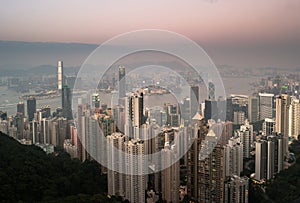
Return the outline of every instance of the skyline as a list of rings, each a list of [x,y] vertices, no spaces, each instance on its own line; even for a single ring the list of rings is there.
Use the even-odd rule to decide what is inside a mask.
[[[0,23],[2,27],[0,34],[0,41],[48,42],[69,43],[84,43],[98,45],[111,38],[126,32],[142,29],[161,29],[179,33],[193,40],[203,47],[216,64],[229,65],[240,67],[276,67],[299,68],[298,61],[300,50],[300,27],[299,14],[300,2],[295,0],[281,1],[266,1],[257,3],[249,0],[241,2],[235,0],[229,1],[210,1],[206,0],[198,1],[190,1],[184,5],[179,1],[139,1],[135,0],[123,2],[111,1],[91,1],[87,2],[73,1],[71,6],[68,2],[54,1],[43,3],[33,0],[24,2],[8,1],[0,8],[1,16]],[[62,57],[67,54],[63,53],[61,57],[55,60],[64,60],[71,65],[79,65],[92,49],[88,48],[83,51],[75,51],[80,60],[72,63],[71,58],[66,60]],[[22,54],[28,55],[32,50],[32,56],[28,56],[28,61],[40,51],[26,49],[25,53],[20,53],[17,58],[22,58]],[[12,63],[6,58],[0,65],[5,65]],[[8,55],[5,46],[4,50],[0,50],[1,55]],[[14,56],[19,52],[13,49]],[[46,64],[50,62],[36,64],[37,65]],[[75,50],[68,50],[70,52]]]

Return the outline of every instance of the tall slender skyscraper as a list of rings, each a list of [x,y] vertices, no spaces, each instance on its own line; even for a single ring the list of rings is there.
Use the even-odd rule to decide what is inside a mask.
[[[32,121],[34,117],[34,113],[36,113],[36,99],[34,97],[30,97],[27,101],[27,110],[28,120],[31,121]]]
[[[276,98],[276,132],[281,134],[283,135],[284,145],[284,153],[287,154],[288,152],[288,146],[289,128],[289,107],[291,103],[291,101],[290,96],[286,94],[283,94],[277,97]]]
[[[71,120],[72,118],[72,113],[71,106],[72,108],[71,104],[72,106],[71,99],[71,92],[69,87],[67,86],[63,86],[62,93],[62,109],[63,117],[67,118],[67,120]]]
[[[123,66],[119,66],[119,97],[122,98],[126,96],[126,88],[125,73],[125,67]]]
[[[64,84],[64,80],[63,82],[64,79],[63,76],[64,78],[63,73],[63,61],[58,61],[58,90],[62,90]]]
[[[199,110],[199,106],[200,108],[199,101],[199,86],[192,86],[190,89],[190,113],[191,119]]]

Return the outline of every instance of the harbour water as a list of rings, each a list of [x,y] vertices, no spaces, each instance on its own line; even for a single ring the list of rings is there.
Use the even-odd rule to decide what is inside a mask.
[[[228,78],[223,78],[224,87],[227,95],[234,94],[238,94],[251,95],[254,90],[250,84],[254,82],[260,82],[261,77],[236,78],[230,78],[226,77]],[[24,102],[26,107],[26,101],[18,99],[22,94],[9,89],[5,86],[0,86],[0,111],[7,112],[8,116],[16,114],[16,107],[18,102]],[[150,97],[145,98],[145,103],[151,104],[153,106],[158,106],[164,103],[172,103],[177,100],[170,94],[165,95],[153,95]],[[40,100],[37,100],[37,108],[40,108],[44,106],[49,105],[52,111],[61,106],[61,97],[55,97],[57,98],[52,98]],[[110,97],[106,95],[100,95],[101,101],[109,105],[110,103]],[[206,97],[206,93],[200,89],[200,99],[202,103]],[[188,88],[184,88],[185,92],[181,93],[186,97],[189,93]]]

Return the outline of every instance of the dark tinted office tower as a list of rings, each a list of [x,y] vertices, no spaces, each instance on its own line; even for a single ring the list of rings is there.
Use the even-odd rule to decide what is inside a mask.
[[[125,67],[123,66],[119,66],[119,97],[122,98],[126,96],[126,90],[125,85],[126,87],[125,74]]]
[[[17,105],[17,113],[22,113],[24,117],[25,115],[25,107],[23,102],[19,102]]]
[[[31,121],[32,121],[34,117],[34,113],[36,113],[36,99],[34,97],[30,97],[27,101],[27,110],[28,120]]]
[[[190,114],[191,118],[198,112],[199,108],[199,86],[192,86],[190,89]]]
[[[205,100],[205,104],[204,117],[206,121],[210,119],[214,119],[216,122],[218,118],[218,105],[217,101],[209,100]]]
[[[71,120],[72,119],[71,100],[71,92],[69,87],[65,85],[64,87],[63,85],[62,92],[62,113],[63,117],[67,118],[67,120]]]

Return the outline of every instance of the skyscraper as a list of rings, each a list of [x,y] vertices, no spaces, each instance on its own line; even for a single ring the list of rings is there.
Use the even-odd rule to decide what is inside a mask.
[[[258,98],[256,97],[249,97],[248,108],[248,118],[251,123],[258,121],[259,112],[258,103]]]
[[[64,85],[64,81],[63,66],[63,61],[58,61],[58,73],[57,71],[58,77],[58,90],[62,90],[62,89]]]
[[[292,137],[296,139],[298,139],[298,135],[300,135],[300,104],[299,99],[297,99],[294,97],[292,97],[291,100],[291,104],[289,110],[289,133],[288,133],[290,137]]]
[[[239,176],[243,169],[243,145],[241,141],[240,142],[240,137],[233,137],[228,140],[228,143],[225,147],[224,145],[225,157],[225,176],[228,177],[235,175]]]
[[[67,118],[67,120],[71,120],[73,116],[72,115],[72,106],[71,91],[69,87],[65,85],[64,87],[63,85],[62,94],[62,111],[63,117]]]
[[[230,180],[225,182],[225,201],[223,202],[234,203],[248,203],[249,185],[249,179],[245,176],[246,177],[241,177],[234,175],[230,178]]]
[[[167,202],[178,203],[179,201],[179,197],[180,177],[180,168],[179,164],[178,155],[175,148],[175,145],[170,146],[168,141],[167,143],[166,141],[164,149],[162,151],[162,161],[161,159],[162,164],[162,168],[166,168],[161,172],[162,195],[162,199],[166,201]]]
[[[259,115],[260,120],[264,120],[266,118],[273,118],[273,108],[274,98],[274,94],[263,93],[259,93]]]
[[[34,116],[34,115],[36,112],[36,99],[34,97],[30,97],[27,101],[27,110],[28,120],[31,121],[33,120]]]
[[[198,197],[198,202],[224,202],[224,182],[225,178],[224,155],[224,150],[223,146],[219,144],[216,135],[212,130],[206,135],[206,140],[204,144],[206,149],[210,149],[208,150],[212,152],[208,156],[205,154],[201,154],[199,158],[201,160],[199,164],[200,164],[198,173],[199,173],[198,187],[199,193]],[[201,157],[203,155],[207,158]]]
[[[121,171],[125,171],[125,160],[122,159],[122,154],[120,153],[124,153],[125,149],[125,143],[126,139],[125,135],[124,135],[120,133],[114,133],[108,136],[107,135],[108,146],[107,153],[108,167],[109,165],[108,174],[108,194],[111,195],[119,195],[124,197],[125,195],[125,191],[126,183],[125,174],[119,172]]]
[[[273,178],[274,175],[279,172],[283,169],[283,145],[282,138],[279,134],[274,136],[269,136],[257,141],[256,140],[255,163],[255,177],[257,180],[268,179]]]
[[[199,86],[192,86],[190,89],[190,113],[191,119],[199,110],[200,105],[199,102]]]
[[[119,66],[119,97],[122,98],[126,96],[126,82],[125,71],[125,67],[123,66]]]
[[[282,95],[276,97],[276,132],[281,134],[283,135],[284,143],[284,153],[287,154],[288,152],[288,146],[289,128],[289,109],[291,102],[290,96],[286,94],[282,94]]]
[[[253,125],[250,125],[248,121],[246,120],[244,124],[245,125],[241,125],[239,130],[235,131],[235,136],[237,136],[241,138],[241,141],[243,145],[243,158],[250,158],[250,154],[253,143]]]
[[[135,203],[145,202],[146,180],[146,175],[143,175],[145,172],[147,164],[147,160],[144,159],[145,150],[144,142],[139,140],[133,139],[125,143],[125,148],[126,156],[125,161],[126,179],[125,198],[129,200],[130,202]],[[136,174],[140,174],[138,175],[130,175],[134,173]]]
[[[264,137],[265,136],[271,135],[276,132],[276,124],[275,119],[272,119],[266,118],[263,123],[262,129]]]
[[[25,107],[23,102],[19,102],[17,105],[17,113],[22,113],[24,117],[25,115]]]

